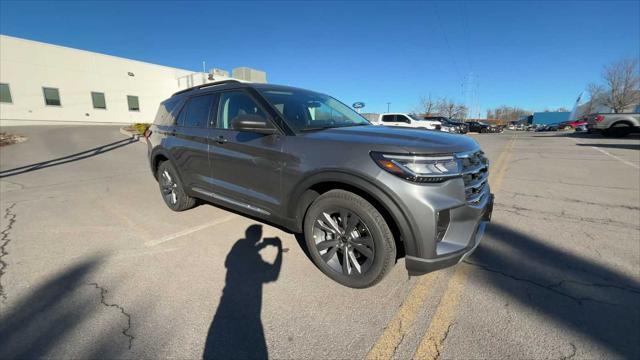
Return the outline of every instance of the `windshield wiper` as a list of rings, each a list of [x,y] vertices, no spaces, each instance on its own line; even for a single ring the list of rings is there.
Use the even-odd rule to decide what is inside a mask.
[[[332,128],[336,128],[333,126],[326,126],[324,127],[310,127],[301,129],[298,131],[303,132],[318,131]]]

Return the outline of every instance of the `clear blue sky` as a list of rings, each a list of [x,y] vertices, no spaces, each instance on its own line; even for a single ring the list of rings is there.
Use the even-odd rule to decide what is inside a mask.
[[[267,71],[269,82],[303,87],[328,93],[346,102],[365,101],[367,112],[385,111],[389,101],[392,111],[408,111],[414,109],[421,95],[443,96],[464,101],[461,84],[465,75],[472,72],[478,76],[480,105],[484,116],[484,109],[504,104],[538,110],[563,106],[570,108],[577,95],[587,83],[599,80],[602,66],[621,57],[638,57],[640,53],[640,1],[524,2],[327,2],[245,2],[241,3],[175,2],[13,2],[1,1],[0,6],[0,32],[4,34],[192,70],[201,70],[201,60],[206,60],[207,66],[228,69],[239,66],[248,66]]]

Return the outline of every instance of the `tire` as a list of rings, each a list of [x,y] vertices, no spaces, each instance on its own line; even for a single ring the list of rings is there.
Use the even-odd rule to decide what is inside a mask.
[[[616,137],[614,138],[624,137],[630,134],[632,128],[625,124],[615,124],[615,125],[608,129],[607,129],[602,132],[605,137]]]
[[[480,128],[479,133],[487,133],[487,129],[481,129]]]
[[[342,190],[331,190],[321,195],[311,204],[304,218],[304,232],[306,245],[310,256],[317,267],[326,275],[335,281],[345,286],[353,288],[365,288],[370,287],[382,280],[395,264],[396,254],[396,245],[391,231],[386,221],[376,208],[363,198],[353,193]]]
[[[181,181],[174,167],[170,161],[164,161],[158,166],[157,173],[157,177],[161,195],[166,205],[172,210],[177,212],[186,210],[194,207],[196,203],[196,199],[186,194]]]

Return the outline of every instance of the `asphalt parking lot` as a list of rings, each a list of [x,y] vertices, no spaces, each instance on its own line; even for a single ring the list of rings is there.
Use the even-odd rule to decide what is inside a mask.
[[[29,137],[29,141],[0,148],[0,287],[0,358],[132,358],[269,357],[279,359],[356,358],[558,358],[640,358],[640,138],[615,139],[560,133],[511,132],[474,135],[492,161],[491,183],[497,199],[492,222],[479,249],[462,265],[425,276],[408,278],[402,259],[380,285],[364,290],[349,289],[329,280],[306,258],[295,235],[207,204],[179,214],[166,209],[146,163],[146,145],[124,138],[115,127],[36,127],[9,130]],[[282,243],[282,254],[269,246],[257,253],[253,244],[261,238],[275,238]]]

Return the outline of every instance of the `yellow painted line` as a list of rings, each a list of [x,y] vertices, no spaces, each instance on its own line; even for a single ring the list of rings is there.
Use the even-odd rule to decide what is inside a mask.
[[[391,321],[389,323],[382,334],[366,356],[366,359],[372,360],[377,359],[390,359],[406,334],[411,328],[413,323],[424,303],[426,296],[440,273],[434,272],[421,277],[414,286]]]
[[[463,263],[458,265],[438,305],[434,316],[427,330],[414,354],[413,359],[437,359],[441,356],[445,340],[449,332],[455,321],[458,305],[471,271],[471,267]],[[514,136],[506,146],[493,168],[493,181],[491,184],[494,194],[498,192],[504,178],[516,137]]]
[[[366,356],[366,359],[390,359],[393,355],[405,336],[411,329],[416,318],[422,308],[428,293],[441,272],[435,272],[420,277],[402,304],[381,335],[374,344]],[[508,160],[505,154],[512,148],[514,139],[513,137],[505,146],[495,163],[491,164],[492,170],[499,170]],[[460,282],[462,288],[465,282]],[[464,266],[459,266],[459,268],[467,268]],[[450,292],[448,289],[445,294]],[[503,174],[497,176],[505,176]]]
[[[456,311],[459,301],[464,289],[471,267],[465,264],[459,264],[453,276],[450,281],[446,290],[438,306],[434,317],[431,322],[429,327],[414,354],[413,359],[437,359],[439,358],[447,335],[455,319]]]

